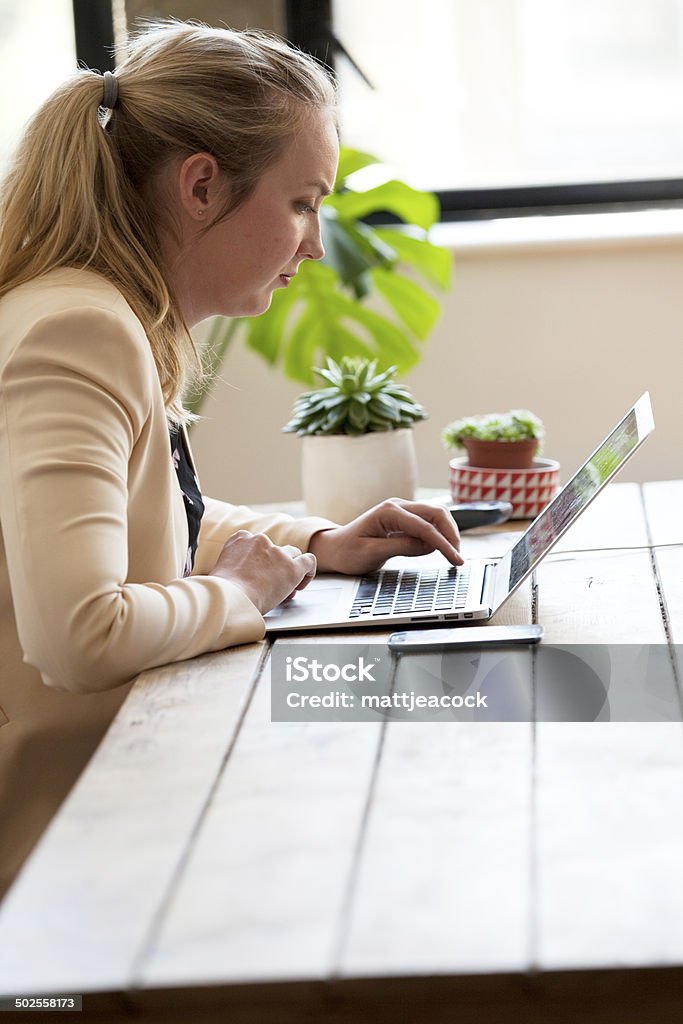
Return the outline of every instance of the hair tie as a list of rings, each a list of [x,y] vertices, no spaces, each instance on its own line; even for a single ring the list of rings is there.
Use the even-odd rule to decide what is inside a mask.
[[[118,82],[114,74],[105,70],[103,77],[104,81],[103,90],[103,96],[101,106],[106,109],[112,109],[116,106],[118,99]]]

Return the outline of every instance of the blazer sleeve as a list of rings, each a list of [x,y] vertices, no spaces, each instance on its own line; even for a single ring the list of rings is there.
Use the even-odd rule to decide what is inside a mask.
[[[145,337],[136,337],[129,323],[112,311],[98,308],[84,308],[51,315],[31,327],[5,362],[0,383],[0,516],[19,638],[26,661],[36,667],[47,684],[77,692],[105,690],[127,682],[144,669],[264,637],[263,617],[238,587],[218,577],[199,576],[162,583],[128,583],[127,514],[127,474],[131,454],[149,416],[153,393],[149,385],[153,364]]]
[[[246,530],[252,533],[265,533],[278,545],[294,545],[303,551],[307,551],[313,534],[321,530],[333,528],[338,525],[322,517],[309,517],[297,519],[283,513],[259,514],[245,506],[236,506],[204,496],[205,510],[201,525],[194,574],[208,573],[215,564],[224,544],[231,535],[239,530]]]

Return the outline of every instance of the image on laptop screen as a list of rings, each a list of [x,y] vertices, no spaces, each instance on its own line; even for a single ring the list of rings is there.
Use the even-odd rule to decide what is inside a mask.
[[[627,414],[621,422],[532,524],[513,547],[511,557],[510,589],[514,589],[518,582],[549,549],[574,519],[592,499],[603,484],[609,480],[638,445],[643,436],[640,430],[635,406]]]

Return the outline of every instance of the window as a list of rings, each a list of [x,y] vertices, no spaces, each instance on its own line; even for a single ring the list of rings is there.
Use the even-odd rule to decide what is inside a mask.
[[[73,72],[76,64],[73,12],[71,0],[20,0],[0,0],[0,111],[0,173],[1,175],[29,117],[63,79]]]
[[[683,198],[683,0],[420,0],[332,0],[333,31],[376,88],[371,91],[343,54],[336,55],[344,142],[383,157],[410,183],[440,192],[443,204],[454,213],[497,207]]]
[[[114,68],[114,10],[118,17],[119,27],[125,25],[122,0],[28,0],[0,0],[0,177],[3,173],[28,119],[57,86],[73,72],[79,64],[101,71]]]

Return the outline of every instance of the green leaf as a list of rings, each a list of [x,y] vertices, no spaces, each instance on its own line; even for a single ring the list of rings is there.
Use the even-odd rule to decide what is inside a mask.
[[[400,318],[413,333],[423,341],[433,329],[439,314],[440,307],[437,301],[413,281],[381,268],[375,267],[371,273],[374,284]]]
[[[308,383],[314,381],[311,370],[317,352],[338,358],[345,354],[377,358],[382,366],[397,364],[401,373],[418,361],[418,354],[409,336],[391,321],[352,299],[341,290],[336,276],[331,269],[320,264],[310,262],[303,265],[287,291],[294,291],[300,303],[279,340],[279,351],[286,373],[293,378]],[[246,320],[246,330],[250,331],[252,322]]]
[[[343,405],[346,401],[346,397],[335,393],[335,396],[323,399],[319,404],[328,411],[340,405]]]
[[[393,402],[381,395],[377,395],[373,406],[373,413],[376,415],[382,415],[393,424],[400,420],[400,414]]]
[[[336,323],[331,335],[327,338],[326,343],[321,345],[333,358],[338,359],[345,355],[366,358],[372,357],[372,348],[341,323]]]
[[[382,227],[373,229],[379,239],[396,251],[400,261],[413,267],[429,281],[444,290],[449,288],[452,281],[453,259],[452,253],[448,250],[433,244],[426,239],[417,237],[409,231],[399,228]]]
[[[321,218],[322,238],[325,251],[323,263],[333,268],[345,284],[350,284],[365,273],[376,261],[371,248],[364,241],[359,232],[350,230],[348,226],[328,214]]]
[[[343,424],[347,417],[347,408],[344,406],[336,411],[334,414],[330,414],[326,420],[323,428],[325,433],[334,433]]]
[[[342,228],[355,236],[360,236],[367,248],[370,258],[376,264],[391,267],[397,262],[398,258],[397,252],[380,237],[375,228],[362,222],[352,224],[344,219],[338,222]]]
[[[393,323],[376,312],[358,304],[353,304],[351,308],[347,310],[345,315],[369,331],[382,355],[382,361],[396,366],[399,373],[404,373],[419,361],[420,354],[406,333]]]
[[[270,308],[262,315],[246,320],[247,328],[247,345],[264,357],[269,364],[273,365],[277,360],[280,353],[281,339],[285,332],[285,325],[292,310],[300,296],[292,281],[288,288],[278,289],[273,294]]]
[[[369,166],[380,162],[376,157],[350,147],[341,147],[338,169],[334,188],[337,192],[345,179],[357,171]]]
[[[310,378],[310,369],[314,359],[314,355],[317,344],[316,319],[316,312],[314,308],[310,307],[304,310],[292,329],[287,346],[284,351],[284,368],[287,375],[293,379],[301,379],[306,380]]]
[[[423,409],[413,398],[410,403],[408,403],[401,401],[397,401],[396,404],[401,414],[405,414],[412,416],[417,408]]]
[[[348,419],[352,426],[362,431],[367,427],[369,420],[369,415],[367,409],[363,406],[351,403],[348,412]]]
[[[335,194],[327,200],[327,205],[336,209],[341,219],[357,220],[376,212],[390,212],[404,221],[428,229],[439,217],[439,202],[432,193],[415,190],[403,182],[394,180],[365,191],[345,191]]]
[[[333,370],[322,368],[316,368],[314,372],[318,376],[326,380],[336,387],[336,385],[340,382]]]

